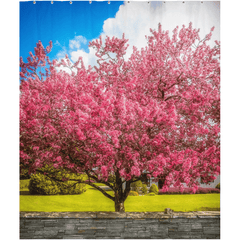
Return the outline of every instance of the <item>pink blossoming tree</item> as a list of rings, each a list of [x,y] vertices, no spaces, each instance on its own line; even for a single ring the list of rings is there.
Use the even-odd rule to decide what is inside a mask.
[[[210,40],[213,29],[202,41],[199,36],[199,30],[193,29],[191,22],[188,27],[183,26],[181,30],[175,28],[170,38],[168,31],[163,31],[160,23],[157,30],[151,30],[151,36],[147,37],[148,43],[146,47],[139,50],[134,47],[133,52],[129,59],[124,58],[128,46],[126,38],[107,37],[103,43],[101,38],[89,43],[96,51],[98,66],[85,68],[81,57],[77,63],[72,64],[68,57],[60,62],[48,60],[47,54],[51,51],[52,43],[45,50],[40,41],[35,49],[35,56],[31,52],[27,64],[20,59],[21,72],[20,99],[20,164],[29,165],[29,173],[37,171],[47,164],[57,169],[63,168],[75,173],[86,173],[90,180],[95,180],[87,183],[100,191],[115,203],[115,211],[125,211],[124,203],[130,191],[130,184],[140,179],[143,174],[162,181],[164,192],[171,185],[182,189],[185,182],[195,193],[199,185],[198,180],[201,176],[205,183],[213,180],[220,172],[220,43],[216,41],[212,48],[206,43]],[[94,182],[103,183],[114,191],[114,197],[98,186]],[[70,68],[71,74],[55,69],[60,66]]]

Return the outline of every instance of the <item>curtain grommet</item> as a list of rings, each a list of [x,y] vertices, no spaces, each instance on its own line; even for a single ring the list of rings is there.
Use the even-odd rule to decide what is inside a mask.
[[[89,3],[90,4],[93,2],[90,0]]]
[[[33,1],[33,4],[36,4],[36,1]]]

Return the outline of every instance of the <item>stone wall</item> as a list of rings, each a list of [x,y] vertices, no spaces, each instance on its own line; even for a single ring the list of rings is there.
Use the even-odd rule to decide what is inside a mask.
[[[98,212],[92,213],[88,212],[54,213],[28,212],[20,212],[20,238],[23,239],[104,239],[113,239],[117,238],[122,239],[177,239],[220,239],[220,212],[199,212],[179,213],[168,211],[165,213],[161,212],[143,213],[132,213]]]

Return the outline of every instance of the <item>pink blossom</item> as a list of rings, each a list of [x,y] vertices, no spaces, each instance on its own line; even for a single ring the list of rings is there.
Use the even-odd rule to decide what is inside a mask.
[[[31,172],[47,164],[62,167],[71,172],[86,172],[93,175],[100,182],[107,181],[109,173],[129,183],[139,175],[146,173],[148,178],[152,177],[156,179],[161,176],[165,176],[165,185],[162,191],[167,191],[169,185],[180,186],[182,181],[188,184],[196,193],[198,177],[206,178],[206,182],[212,180],[214,175],[220,173],[220,42],[216,41],[214,47],[209,46],[207,41],[211,38],[213,27],[204,40],[200,40],[199,31],[190,24],[179,29],[175,28],[172,36],[159,25],[156,30],[150,30],[146,47],[138,50],[134,45],[132,55],[126,60],[125,56],[128,46],[126,38],[109,37],[93,40],[89,45],[94,49],[99,64],[94,67],[85,68],[81,57],[72,67],[72,74],[57,70],[56,68],[70,66],[71,62],[67,55],[62,61],[50,61],[47,55],[52,47],[52,42],[45,49],[40,41],[25,63],[20,57],[20,76],[21,80],[20,91],[20,163],[28,166]],[[39,69],[46,69],[41,76],[35,76]],[[110,55],[115,60],[109,60]],[[196,48],[192,47],[195,42]]]

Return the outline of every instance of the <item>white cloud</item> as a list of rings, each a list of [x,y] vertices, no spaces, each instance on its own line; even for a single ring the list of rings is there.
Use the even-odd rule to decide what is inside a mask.
[[[69,41],[69,48],[72,49],[76,48],[79,49],[81,45],[81,43],[85,44],[87,43],[87,39],[83,36],[75,36],[74,39]]]
[[[120,6],[119,10],[116,14],[115,18],[110,18],[104,21],[103,30],[101,34],[103,40],[107,36],[111,37],[113,36],[121,38],[123,33],[125,33],[125,38],[129,39],[128,44],[130,45],[126,54],[126,59],[130,56],[132,51],[132,47],[135,46],[139,49],[147,45],[145,35],[150,36],[150,28],[157,29],[159,23],[161,23],[163,30],[169,30],[170,35],[173,29],[178,25],[180,29],[184,23],[186,27],[191,21],[194,28],[200,28],[200,37],[203,38],[208,34],[213,26],[215,27],[210,45],[213,46],[215,40],[220,40],[220,19],[219,2],[190,2],[188,1],[184,3],[175,1],[173,2],[169,1],[165,2],[153,1],[149,3],[145,2],[135,2],[131,1],[130,3],[126,2]],[[70,57],[73,62],[77,61],[78,57],[82,55],[85,66],[97,64],[94,50],[90,48],[88,53],[81,48],[81,43],[86,44],[86,39],[82,36],[78,36],[69,41]],[[72,51],[75,47],[78,50]],[[58,54],[62,55],[63,52]]]
[[[90,48],[89,51],[89,53],[87,53],[83,50],[80,49],[76,51],[72,51],[70,54],[70,57],[73,62],[76,62],[80,56],[84,59],[83,60],[85,67],[88,67],[90,65],[96,65],[96,61],[97,59],[95,55],[95,50],[92,48]]]
[[[120,38],[124,32],[125,34],[125,38],[130,40],[128,41],[130,46],[127,53],[128,57],[132,51],[132,46],[139,48],[146,46],[147,42],[144,35],[150,36],[150,28],[157,29],[159,23],[161,23],[163,30],[168,30],[171,34],[173,29],[177,26],[181,28],[183,24],[186,26],[192,21],[194,28],[200,28],[200,37],[202,38],[209,33],[212,26],[215,26],[215,30],[212,39],[215,40],[220,40],[219,32],[220,28],[219,19],[220,21],[219,5],[216,5],[216,2],[185,2],[184,4],[181,2],[156,2],[154,1],[149,3],[145,2],[131,2],[129,3],[125,2],[124,5],[121,5],[115,17],[107,19],[104,23],[102,36],[116,36]],[[213,45],[214,41],[210,44]]]

